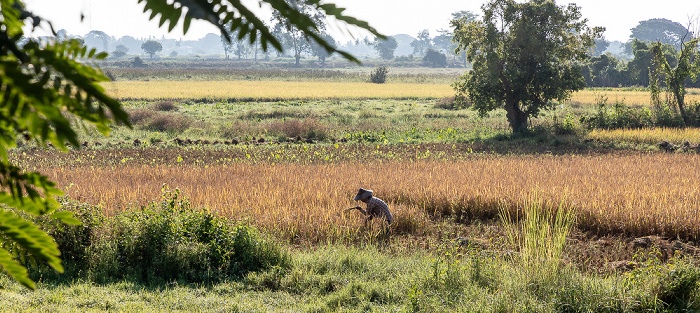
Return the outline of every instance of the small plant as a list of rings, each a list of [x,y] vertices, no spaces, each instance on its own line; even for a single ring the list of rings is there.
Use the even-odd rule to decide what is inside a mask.
[[[567,135],[576,134],[577,126],[575,122],[575,116],[570,113],[567,113],[563,121],[560,121],[558,117],[554,116],[552,123],[552,129],[555,134],[560,135]]]
[[[554,212],[546,207],[536,193],[527,201],[523,210],[523,216],[512,218],[510,213],[501,207],[499,215],[504,224],[508,239],[511,244],[518,247],[520,253],[516,259],[529,276],[538,275],[545,279],[554,278],[561,267],[561,262],[567,236],[574,224],[575,217],[571,210],[566,206],[563,200]]]
[[[385,83],[388,73],[389,72],[387,67],[385,66],[380,66],[376,68],[375,68],[373,72],[370,75],[370,82],[374,83],[379,84]]]

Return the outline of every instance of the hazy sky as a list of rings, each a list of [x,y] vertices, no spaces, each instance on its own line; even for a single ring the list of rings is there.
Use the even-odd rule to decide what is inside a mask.
[[[84,35],[91,29],[100,30],[118,38],[127,34],[137,38],[150,36],[174,38],[197,39],[211,32],[219,34],[217,29],[204,22],[193,22],[189,32],[183,37],[181,25],[171,33],[167,33],[166,28],[159,28],[156,21],[148,22],[148,15],[142,13],[144,5],[138,5],[136,0],[24,0],[29,10],[53,22],[55,29],[66,29],[69,34]],[[346,14],[369,22],[383,34],[390,35],[404,33],[414,36],[422,29],[430,30],[431,35],[435,35],[437,29],[447,29],[451,13],[462,10],[481,13],[480,7],[486,0],[440,0],[418,1],[408,0],[329,0],[339,6],[347,8]],[[653,18],[666,18],[680,23],[686,26],[691,19],[697,21],[700,16],[700,0],[668,0],[664,1],[638,0],[571,0],[556,2],[560,5],[573,2],[580,6],[584,17],[589,18],[589,26],[604,26],[607,30],[605,35],[608,40],[626,41],[630,34],[630,29],[640,21]],[[364,37],[366,34],[350,31],[357,37]],[[333,34],[337,36],[341,33],[334,29]],[[81,23],[81,14],[85,17]],[[255,5],[256,0],[250,0]],[[342,41],[350,39],[346,37]]]

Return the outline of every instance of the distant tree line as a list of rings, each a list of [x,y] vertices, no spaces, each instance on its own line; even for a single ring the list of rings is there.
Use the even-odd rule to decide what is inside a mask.
[[[612,87],[649,86],[650,80],[650,75],[649,71],[653,64],[654,56],[652,52],[653,43],[636,39],[629,43],[633,57],[629,62],[619,59],[609,52],[592,57],[587,61],[581,65],[581,70],[586,83],[588,87]],[[678,63],[679,52],[674,45],[660,43],[660,48],[663,56],[666,61],[671,67],[675,67]],[[700,87],[700,82],[687,78],[685,85],[689,87]]]

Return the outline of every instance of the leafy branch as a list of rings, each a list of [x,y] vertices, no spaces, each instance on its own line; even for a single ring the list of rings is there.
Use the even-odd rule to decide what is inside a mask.
[[[265,52],[271,44],[277,51],[283,51],[282,46],[278,39],[273,35],[263,21],[258,18],[250,9],[239,0],[138,0],[139,3],[145,2],[144,12],[150,11],[150,20],[160,15],[159,23],[160,27],[167,22],[169,31],[173,30],[179,21],[183,20],[183,33],[187,32],[193,19],[205,20],[217,26],[228,41],[232,40],[229,34],[237,32],[239,41],[247,36],[250,43],[252,44],[259,39]],[[321,36],[317,24],[308,16],[302,13],[296,5],[297,0],[260,0],[261,4],[266,3],[283,18],[309,38],[325,49],[329,53],[336,53],[353,62],[360,63],[358,59],[346,52],[338,50]],[[306,2],[327,16],[331,16],[338,20],[368,31],[380,39],[387,39],[366,22],[343,14],[346,8],[340,8],[331,3],[321,3],[321,0],[307,0]]]

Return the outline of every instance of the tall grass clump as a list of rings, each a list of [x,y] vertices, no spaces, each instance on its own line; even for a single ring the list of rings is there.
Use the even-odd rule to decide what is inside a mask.
[[[562,265],[562,258],[567,236],[570,232],[575,222],[575,217],[571,209],[565,205],[563,200],[555,210],[549,209],[535,192],[525,203],[522,216],[511,217],[511,213],[502,207],[499,215],[504,224],[509,243],[518,248],[519,252],[515,259],[516,264],[532,279],[537,279],[543,282],[551,282],[558,274]]]
[[[65,275],[72,278],[85,278],[99,282],[107,282],[124,279],[146,284],[160,284],[164,282],[177,281],[187,283],[209,283],[242,276],[250,272],[267,269],[275,266],[288,267],[288,255],[275,244],[267,240],[254,228],[245,224],[234,224],[211,213],[192,208],[188,198],[181,196],[179,190],[171,191],[164,188],[161,199],[139,209],[130,209],[108,218],[85,205],[76,205],[71,208],[83,222],[82,226],[53,227],[49,231],[56,239],[62,254],[67,270]],[[45,269],[37,266],[33,268],[35,275],[46,275]]]

